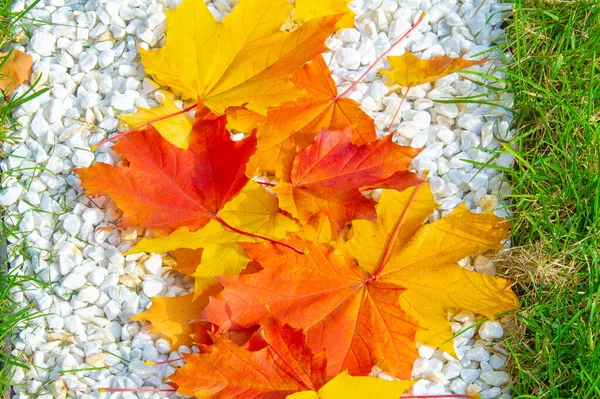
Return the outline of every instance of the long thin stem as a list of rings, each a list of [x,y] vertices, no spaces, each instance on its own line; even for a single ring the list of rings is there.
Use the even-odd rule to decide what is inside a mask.
[[[409,87],[406,92],[403,96],[397,110],[396,111],[387,129],[388,133],[389,133],[394,122],[405,100],[410,89],[410,87]]]
[[[258,184],[265,186],[275,186],[278,184],[274,183],[261,181],[254,181]]]
[[[157,362],[150,361],[146,361],[144,362],[145,364],[153,366],[156,365],[168,364],[180,361],[182,361],[186,360],[185,357],[179,357],[181,358],[176,358],[168,360]]]
[[[335,98],[336,100],[344,97],[348,94],[355,88],[357,84],[361,82],[372,69],[398,44],[411,33],[415,30],[417,26],[421,23],[427,14],[424,11],[419,18],[413,26],[392,44],[389,49],[385,51],[377,58],[375,62],[370,65],[367,69],[350,87],[340,94]]]
[[[240,234],[251,237],[270,242],[279,245],[286,247],[300,254],[304,254],[305,252],[303,250],[286,243],[276,240],[263,236],[241,230],[229,224],[221,218],[221,216],[217,214],[215,217],[215,219],[224,226],[229,229]]]
[[[156,393],[161,392],[176,392],[176,389],[165,389],[145,388],[99,388],[98,391],[99,393],[108,392],[152,392]]]
[[[169,114],[164,116],[147,122],[141,125],[135,127],[127,131],[118,134],[110,138],[108,138],[92,146],[92,151],[107,143],[111,142],[131,133],[140,129],[145,128],[149,126],[154,123],[159,122],[163,120],[168,119],[173,117],[190,111],[197,107],[197,103],[189,106],[175,113]]]
[[[439,395],[413,395],[401,396],[400,399],[419,399],[440,398],[455,398],[478,399],[480,398],[480,394],[443,394]]]

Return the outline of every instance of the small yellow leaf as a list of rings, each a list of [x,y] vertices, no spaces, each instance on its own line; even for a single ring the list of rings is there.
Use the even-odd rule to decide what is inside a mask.
[[[377,378],[362,376],[351,376],[345,371],[338,375],[316,392],[312,391],[304,391],[287,396],[287,399],[361,399],[365,398],[388,399],[397,399],[415,382],[411,381],[390,381]]]
[[[14,90],[18,87],[25,81],[29,79],[32,71],[32,57],[18,50],[14,50],[9,54],[0,52],[0,60],[4,61],[0,70],[0,89],[4,91],[7,98],[14,92]],[[7,59],[3,58],[8,55]]]
[[[183,149],[188,149],[192,127],[192,120],[186,114],[181,114],[172,116],[160,121],[151,124],[157,129],[161,136],[174,145]],[[169,97],[165,95],[163,104],[156,108],[138,108],[137,112],[129,114],[122,114],[117,117],[126,123],[130,129],[147,124],[148,122],[174,114],[180,111]]]
[[[345,13],[344,17],[335,25],[341,29],[355,27],[354,20],[354,15],[348,7],[349,0],[297,0],[294,15],[294,19],[301,22],[309,20],[314,18]]]
[[[379,72],[390,77],[391,83],[396,83],[409,88],[433,81],[457,71],[476,65],[482,64],[490,60],[487,59],[477,60],[469,60],[462,57],[454,58],[443,56],[437,56],[432,59],[420,59],[410,52],[407,52],[400,56],[388,56],[387,58],[392,68],[391,70],[379,70]]]
[[[166,335],[170,338],[173,348],[175,349],[182,345],[192,345],[191,335],[195,332],[193,326],[190,321],[200,319],[203,311],[208,301],[208,296],[194,301],[192,293],[184,296],[176,297],[157,297],[151,298],[152,304],[150,308],[144,312],[131,317],[131,320],[140,321],[150,321],[152,325],[152,332]]]

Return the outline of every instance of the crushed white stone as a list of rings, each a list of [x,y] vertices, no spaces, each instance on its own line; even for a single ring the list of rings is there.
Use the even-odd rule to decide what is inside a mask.
[[[53,316],[31,320],[23,325],[14,342],[14,351],[31,360],[31,370],[15,369],[15,399],[90,398],[163,398],[177,395],[153,393],[98,394],[98,387],[128,388],[163,387],[162,379],[182,363],[150,367],[143,360],[161,361],[197,349],[182,347],[172,354],[170,342],[129,318],[149,307],[150,296],[190,292],[191,282],[164,266],[160,255],[123,255],[145,232],[133,229],[120,232],[112,228],[120,215],[108,198],[85,198],[72,168],[89,166],[94,160],[114,164],[118,161],[108,145],[92,153],[90,146],[116,130],[118,113],[134,111],[136,107],[157,107],[163,100],[158,85],[143,73],[137,45],[145,49],[165,45],[165,7],[173,8],[178,0],[96,0],[66,3],[62,0],[41,0],[28,15],[35,23],[29,40],[22,33],[22,48],[34,59],[33,80],[39,79],[34,90],[51,89],[17,109],[13,115],[19,124],[16,143],[5,141],[2,146],[8,157],[0,165],[4,173],[0,193],[0,202],[6,209],[5,222],[22,233],[9,239],[10,264],[21,274],[33,275],[49,284],[48,290],[27,281],[22,292],[13,292],[12,300]],[[503,108],[473,103],[450,104],[438,101],[484,94],[488,90],[471,75],[456,74],[411,89],[392,127],[397,143],[427,148],[412,162],[418,174],[429,170],[429,181],[440,207],[434,219],[446,214],[463,201],[475,212],[491,210],[505,216],[502,200],[510,191],[499,171],[474,165],[488,162],[505,168],[512,164],[512,155],[503,152],[492,158],[501,141],[511,140],[510,116]],[[429,13],[422,24],[390,53],[397,56],[410,49],[423,59],[441,55],[469,57],[491,49],[502,36],[501,22],[512,5],[493,0],[353,0],[357,29],[342,29],[326,41],[330,50],[324,55],[340,91],[350,86],[382,52],[414,23],[423,10]],[[455,339],[457,360],[441,350],[421,345],[413,371],[413,394],[481,392],[482,398],[511,398],[505,367],[508,353],[495,340],[503,336],[502,324],[488,321],[475,328],[476,314],[462,312],[452,316],[453,332],[472,327]],[[391,85],[373,70],[351,94],[374,119],[380,135],[385,134],[405,90]],[[484,256],[463,261],[461,266],[487,274],[495,274],[493,263]],[[238,1],[215,0],[209,7],[216,19],[222,19]],[[490,62],[473,70],[501,78],[497,63]],[[15,0],[11,10],[18,13],[31,5],[33,0]],[[510,97],[487,99],[511,106]],[[102,369],[65,373],[60,371],[93,368]],[[486,55],[499,60],[497,50]],[[388,68],[387,61],[382,61],[377,68]],[[24,85],[17,94],[29,89]]]

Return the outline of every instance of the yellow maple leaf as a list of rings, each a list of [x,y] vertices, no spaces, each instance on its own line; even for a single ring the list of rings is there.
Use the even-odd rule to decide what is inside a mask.
[[[189,147],[190,136],[192,128],[192,120],[186,114],[181,114],[173,116],[169,116],[180,111],[169,97],[165,95],[163,104],[155,108],[138,108],[137,112],[128,114],[122,114],[117,117],[126,123],[130,129],[150,123],[167,141],[180,148],[185,149]],[[163,117],[168,117],[163,120],[155,122],[152,122]]]
[[[192,275],[195,279],[195,297],[201,295],[207,287],[211,286],[217,282],[215,276],[232,275],[239,274],[247,264],[250,259],[236,242],[253,242],[259,239],[232,231],[216,220],[212,220],[203,228],[193,232],[184,227],[177,230],[165,237],[143,239],[128,253],[151,252],[162,253],[182,248],[193,249],[203,248],[201,261],[196,270]],[[245,232],[278,240],[283,239],[288,231],[297,231],[298,227],[295,221],[279,212],[277,199],[258,184],[252,181],[218,213],[224,221],[230,225]]]
[[[297,0],[294,15],[294,19],[298,21],[306,21],[314,18],[345,13],[344,17],[337,23],[337,27],[341,29],[355,27],[354,20],[354,14],[349,10],[348,6],[349,0]]]
[[[203,1],[185,0],[174,11],[168,11],[167,44],[159,50],[141,51],[142,61],[147,73],[153,76],[157,83],[167,86],[189,99],[200,100],[213,111],[223,114],[227,107],[245,105],[248,109],[264,114],[267,108],[296,98],[303,94],[302,90],[294,86],[289,80],[294,71],[326,49],[324,41],[333,30],[341,15],[326,16],[308,21],[292,32],[285,32],[280,29],[292,9],[286,0],[242,0],[231,14],[220,23],[215,21]]]
[[[507,280],[473,272],[458,266],[456,262],[465,257],[487,249],[501,249],[500,242],[507,237],[508,223],[492,213],[476,214],[469,211],[464,203],[448,215],[432,223],[423,225],[424,221],[437,206],[428,185],[424,184],[401,192],[384,190],[377,207],[378,221],[358,220],[353,221],[350,238],[345,245],[347,250],[368,272],[377,274],[381,280],[399,285],[406,289],[400,296],[400,304],[406,312],[417,320],[424,329],[417,332],[416,341],[440,347],[449,353],[454,354],[452,335],[447,318],[447,309],[466,309],[493,319],[496,315],[517,308],[518,302]]]
[[[345,371],[344,371],[331,380],[317,391],[303,391],[287,396],[287,399],[361,399],[366,398],[389,399],[397,399],[415,382],[411,381],[390,381],[377,378],[362,376],[351,376]]]
[[[131,317],[131,320],[140,321],[149,321],[152,326],[152,332],[166,335],[170,338],[173,349],[175,349],[182,345],[190,346],[193,342],[191,336],[194,332],[194,328],[190,321],[196,320],[200,319],[203,311],[208,301],[208,296],[195,300],[192,294],[178,297],[157,297],[151,298],[152,304],[150,308],[144,312]]]
[[[409,88],[433,81],[457,71],[476,65],[482,64],[490,60],[487,59],[477,60],[469,60],[462,57],[453,58],[445,56],[437,56],[432,59],[421,59],[410,52],[406,52],[402,55],[398,56],[388,56],[387,58],[392,68],[391,70],[379,70],[379,72],[390,77],[391,83],[396,83]]]

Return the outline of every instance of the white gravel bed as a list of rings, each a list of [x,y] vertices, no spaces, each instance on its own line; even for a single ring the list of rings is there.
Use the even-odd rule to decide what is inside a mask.
[[[21,141],[2,144],[8,158],[0,163],[4,173],[0,203],[6,210],[5,222],[19,232],[9,239],[10,266],[47,283],[47,287],[25,282],[24,292],[14,290],[12,299],[50,316],[29,320],[13,343],[15,350],[31,363],[31,370],[15,369],[15,399],[90,398],[161,398],[178,396],[165,393],[97,393],[99,387],[127,388],[164,387],[162,379],[178,365],[146,366],[143,360],[158,361],[178,357],[166,339],[149,333],[148,328],[128,318],[146,309],[152,296],[174,296],[190,290],[190,282],[171,270],[172,259],[154,255],[121,255],[135,244],[143,232],[132,228],[122,232],[110,229],[119,216],[113,204],[105,198],[88,199],[82,193],[78,178],[70,170],[75,167],[86,167],[97,161],[114,164],[119,161],[107,145],[92,153],[89,147],[117,129],[116,114],[134,111],[136,107],[156,107],[163,99],[156,84],[143,73],[137,45],[147,49],[164,45],[165,7],[174,7],[177,1],[135,0],[92,0],[87,3],[61,0],[42,0],[29,14],[38,26],[31,30],[31,40],[21,33],[23,49],[34,57],[34,79],[40,79],[36,91],[46,87],[52,89],[16,110],[14,116],[21,126],[17,134]],[[509,139],[510,115],[500,107],[478,104],[443,104],[434,101],[483,94],[486,89],[458,73],[411,89],[395,124],[397,143],[427,148],[412,163],[419,173],[429,170],[429,182],[444,215],[464,200],[472,210],[493,209],[509,190],[498,170],[476,168],[465,160],[487,163],[509,168],[513,158],[507,153],[495,154],[500,141]],[[390,53],[397,56],[408,49],[424,59],[439,55],[470,57],[492,48],[502,36],[501,21],[510,5],[496,0],[355,0],[351,5],[355,11],[357,28],[339,31],[326,42],[331,50],[324,55],[340,91],[345,89],[425,11],[429,14],[419,28]],[[504,335],[500,323],[486,322],[474,329],[477,318],[469,312],[450,315],[454,332],[471,327],[455,340],[459,361],[437,349],[422,345],[412,375],[419,380],[412,389],[413,394],[482,393],[482,399],[511,398],[505,366],[507,353],[496,339]],[[380,134],[384,135],[404,92],[391,90],[374,69],[351,95],[374,118]],[[465,267],[489,274],[496,273],[488,258],[481,256],[463,261]],[[216,18],[223,18],[238,1],[216,0],[209,6]],[[473,70],[499,76],[499,63],[490,62]],[[12,11],[23,11],[32,1],[16,0]],[[500,54],[493,51],[485,56],[499,60]],[[488,99],[510,105],[510,99]],[[384,60],[378,67],[388,67]],[[182,347],[180,353],[192,350]]]

